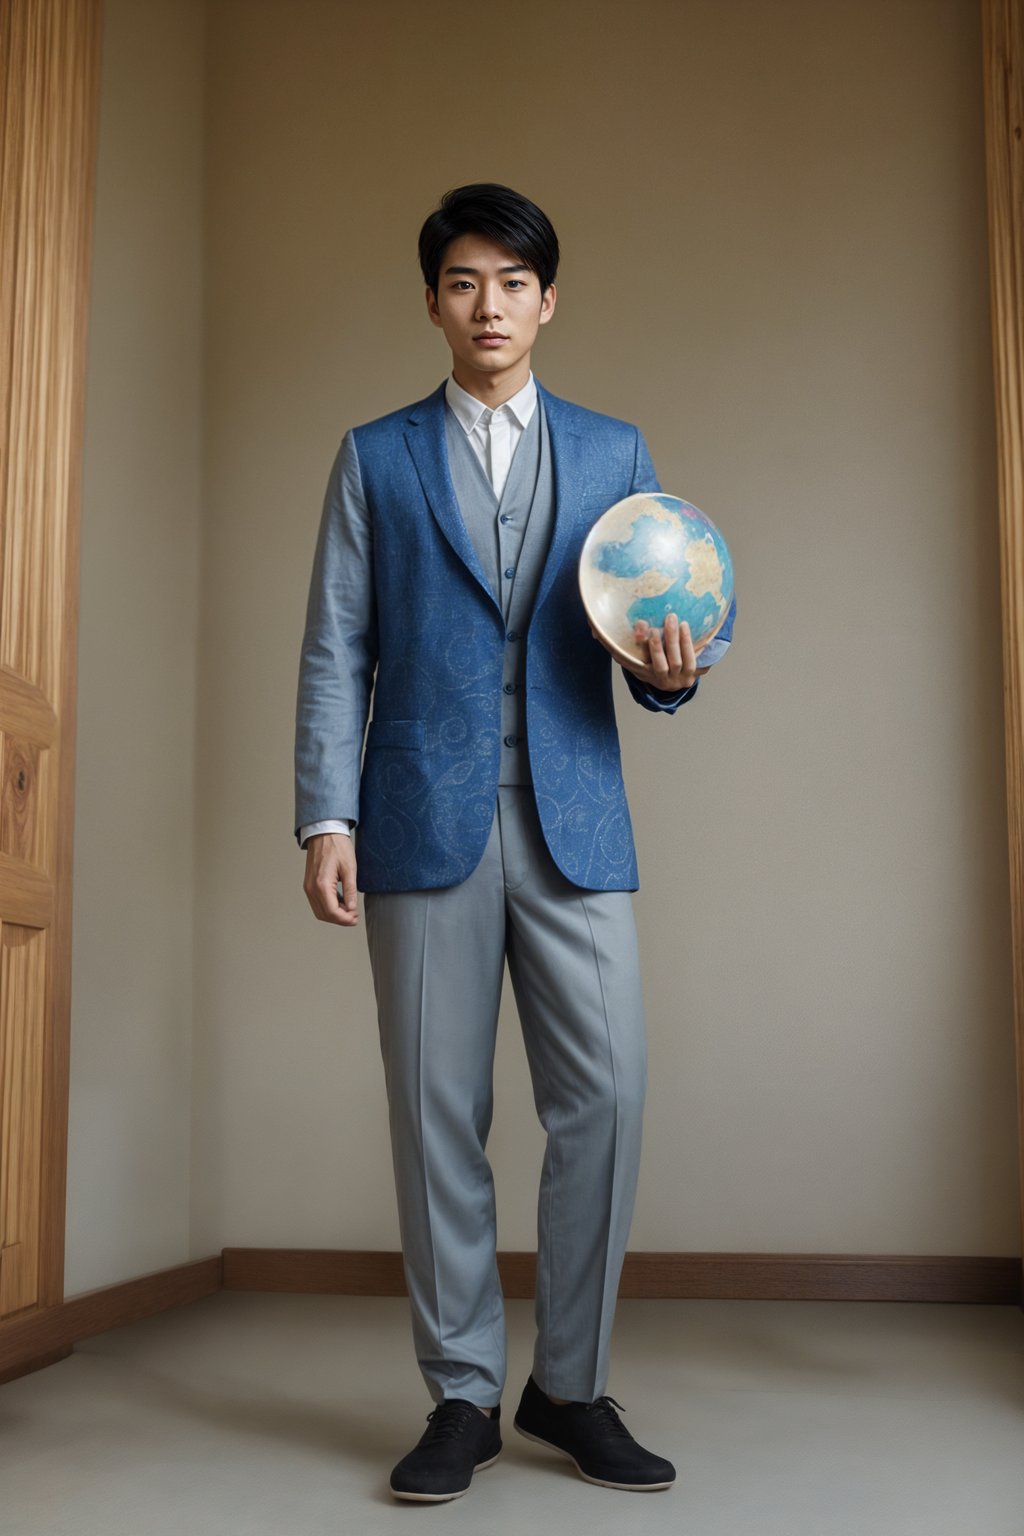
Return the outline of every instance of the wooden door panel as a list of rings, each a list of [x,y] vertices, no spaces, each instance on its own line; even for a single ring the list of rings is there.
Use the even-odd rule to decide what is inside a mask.
[[[36,1304],[39,1293],[40,1203],[42,1186],[42,1131],[46,962],[48,930],[0,921],[0,1160],[0,1318]]]
[[[41,875],[48,865],[44,808],[53,800],[54,789],[50,779],[58,733],[55,709],[39,688],[0,663],[0,913],[7,911],[6,901],[16,899],[15,891],[8,888],[19,866],[27,879]],[[18,915],[16,921],[34,921]],[[0,618],[0,632],[6,627]]]
[[[71,871],[78,592],[78,517],[88,285],[99,70],[99,0],[0,0],[0,1321],[29,1308],[56,1304],[63,1294],[70,991]]]

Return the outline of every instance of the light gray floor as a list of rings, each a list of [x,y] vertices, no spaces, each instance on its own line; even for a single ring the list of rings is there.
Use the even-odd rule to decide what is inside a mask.
[[[420,1437],[431,1405],[414,1364],[405,1300],[224,1293],[87,1341],[62,1363],[0,1387],[0,1528],[7,1536],[290,1536],[371,1536],[429,1526],[485,1535],[660,1536],[1021,1536],[1024,1531],[1024,1316],[1015,1308],[876,1303],[623,1301],[618,1304],[609,1387],[635,1437],[677,1463],[678,1481],[669,1491],[633,1495],[586,1485],[568,1462],[518,1436],[510,1427],[532,1348],[532,1302],[507,1302],[511,1367],[503,1405],[505,1450],[459,1500],[435,1506],[400,1504],[386,1490],[390,1466]]]

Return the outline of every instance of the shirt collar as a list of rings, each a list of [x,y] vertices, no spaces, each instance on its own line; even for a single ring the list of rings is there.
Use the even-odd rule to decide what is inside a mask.
[[[482,417],[489,409],[485,404],[470,394],[458,384],[452,375],[446,380],[445,389],[446,402],[467,435],[471,435]],[[537,404],[537,390],[534,376],[531,370],[526,385],[496,410],[507,410],[524,429],[529,424]]]

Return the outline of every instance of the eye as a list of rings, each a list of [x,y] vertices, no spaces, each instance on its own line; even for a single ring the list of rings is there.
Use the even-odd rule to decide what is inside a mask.
[[[457,289],[469,288],[473,285],[468,280],[462,279],[464,280],[457,280],[452,286]]]
[[[515,279],[509,280],[507,287],[522,287],[526,285],[523,280]]]

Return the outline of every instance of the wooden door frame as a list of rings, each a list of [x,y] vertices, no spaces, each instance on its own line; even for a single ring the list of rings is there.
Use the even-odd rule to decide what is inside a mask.
[[[1022,1240],[1021,1301],[1024,1305],[1024,329],[1024,27],[1024,0],[981,0],[989,264],[998,479],[1006,770],[1018,1135],[1019,1225]]]
[[[82,182],[78,250],[68,252],[69,279],[77,286],[75,331],[61,340],[69,358],[68,381],[71,397],[67,443],[67,498],[64,593],[65,628],[59,715],[58,773],[59,777],[53,931],[54,952],[47,1005],[47,1041],[44,1059],[43,1162],[40,1305],[63,1305],[65,1290],[65,1251],[67,1216],[67,1149],[69,1117],[73,876],[77,724],[81,501],[88,335],[98,142],[102,36],[101,0],[57,0],[65,16],[66,38],[76,50],[77,161]]]

